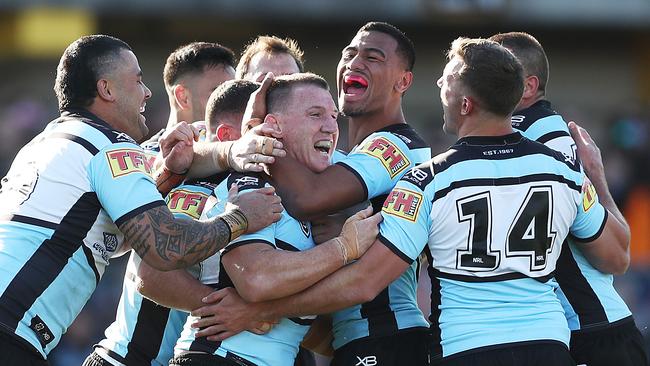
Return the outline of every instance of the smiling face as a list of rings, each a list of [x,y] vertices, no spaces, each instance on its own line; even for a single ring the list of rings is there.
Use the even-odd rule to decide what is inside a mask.
[[[330,164],[330,159],[338,140],[337,110],[331,95],[328,90],[313,84],[303,84],[294,86],[282,107],[273,114],[283,134],[282,140],[288,154],[315,172],[320,172],[326,169]]]
[[[458,57],[453,57],[445,66],[442,76],[438,79],[437,84],[440,89],[440,98],[443,109],[443,121],[444,119],[443,129],[445,133],[457,135],[458,131],[458,125],[461,114],[461,108],[463,96],[461,83],[458,79],[459,72],[464,64],[462,60]]]
[[[395,86],[400,80],[406,70],[403,61],[397,53],[397,41],[389,35],[381,32],[373,31],[360,31],[354,38],[348,46],[344,48],[337,70],[337,77],[338,99],[341,110],[345,115],[352,117],[374,112],[387,104],[391,98],[401,99],[401,93],[396,92]]]
[[[120,53],[118,66],[106,76],[115,95],[115,112],[117,129],[127,134],[135,140],[140,141],[144,139],[148,132],[148,128],[145,123],[146,119],[142,114],[145,110],[146,102],[151,96],[151,92],[142,80],[142,72],[139,66],[138,61],[133,52],[123,49]]]

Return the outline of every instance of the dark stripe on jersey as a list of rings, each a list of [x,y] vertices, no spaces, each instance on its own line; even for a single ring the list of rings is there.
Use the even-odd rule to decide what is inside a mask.
[[[159,305],[143,297],[138,314],[133,334],[127,348],[127,353],[124,357],[126,365],[150,365],[152,360],[158,355],[168,320],[170,309]]]
[[[588,326],[600,325],[608,322],[607,316],[603,305],[585,277],[579,267],[575,259],[567,241],[565,239],[556,267],[556,279],[567,299],[578,316],[581,328]]]
[[[524,137],[518,132],[503,136],[470,136],[459,139],[447,152],[440,154],[433,158],[434,168],[434,172],[438,174],[461,162],[475,160],[504,160],[538,154],[548,156],[565,165],[574,171],[579,171],[578,167],[571,163],[566,161],[566,157],[561,153],[550,148],[540,143],[528,139]],[[506,150],[511,150],[513,151],[502,152]]]
[[[429,144],[423,139],[419,135],[411,126],[405,123],[396,124],[390,125],[376,131],[377,132],[387,132],[391,133],[395,135],[403,141],[411,150],[421,148],[430,148]]]
[[[562,183],[566,185],[571,189],[581,192],[581,187],[574,182],[560,175],[550,174],[534,174],[520,177],[494,178],[484,178],[470,179],[452,182],[449,187],[436,191],[432,200],[432,203],[444,197],[455,189],[466,187],[482,186],[487,187],[515,185],[534,182],[544,182],[553,181]]]
[[[440,280],[434,275],[433,266],[433,258],[429,246],[427,245],[424,250],[426,256],[429,264],[428,265],[427,270],[431,283],[431,289],[430,300],[431,306],[429,320],[431,324],[430,328],[431,330],[431,355],[435,358],[442,357],[441,332],[439,320],[441,313],[440,307],[441,303],[441,287]]]
[[[377,238],[384,245],[401,259],[410,265],[410,264],[414,261],[410,258],[396,247],[391,241],[386,238],[381,234],[379,234]]]
[[[373,211],[373,215],[382,211],[383,205],[388,196],[388,194],[382,194],[370,199],[370,204],[372,205]]]
[[[230,171],[226,171],[224,172],[218,173],[208,177],[204,178],[188,180],[184,184],[201,186],[210,189],[210,188],[214,191],[215,188],[230,175]]]
[[[36,251],[22,267],[12,280],[0,298],[0,322],[14,330],[26,312],[58,276],[76,251],[83,245],[83,240],[93,225],[101,209],[97,196],[94,192],[85,192],[62,219],[51,238],[44,240]]]
[[[544,144],[547,142],[560,137],[570,137],[569,133],[565,131],[555,131],[543,135],[536,139],[537,142]]]
[[[557,115],[557,113],[553,110],[550,102],[546,100],[540,100],[529,107],[519,111],[515,112],[512,117],[512,126],[520,130],[525,131],[537,121],[542,118],[549,117],[547,116]]]
[[[68,121],[80,121],[96,129],[106,136],[112,143],[125,142],[136,143],[130,136],[125,133],[116,130],[97,116],[85,109],[77,108],[72,108],[65,111],[61,114],[61,118],[57,123],[64,123]]]
[[[532,277],[518,272],[492,276],[482,277],[472,276],[459,274],[455,274],[445,273],[438,270],[434,268],[434,275],[439,278],[443,278],[448,279],[464,282],[478,283],[483,282],[496,282],[528,278],[533,279],[539,282],[544,283],[550,280],[555,275],[551,273],[545,276],[537,277]]]
[[[595,234],[590,237],[586,238],[579,238],[573,235],[570,236],[576,241],[585,243],[594,241],[595,240],[599,238],[604,230],[609,214],[609,212],[606,208],[604,211],[604,216],[603,220],[599,229]]]
[[[253,244],[266,244],[274,248],[276,248],[274,244],[268,241],[261,239],[252,239],[248,240],[244,240],[237,242],[229,244],[226,246],[221,254],[222,257],[230,251],[236,248],[244,245]]]
[[[369,337],[382,336],[393,334],[399,330],[396,318],[394,313],[390,307],[390,298],[389,287],[387,287],[382,291],[371,301],[361,304],[360,313],[361,317],[366,319],[368,323],[368,327]]]
[[[229,189],[233,184],[237,184],[239,192],[246,190],[263,188],[267,181],[266,177],[262,173],[258,173],[250,172],[244,173],[234,172],[227,177],[227,188]]]
[[[51,135],[47,137],[52,138],[60,138],[69,140],[74,142],[80,145],[86,149],[92,156],[96,155],[99,151],[93,144],[86,140],[78,136],[67,133],[56,132]]]
[[[358,172],[342,161],[340,161],[335,164],[344,168],[353,174],[357,179],[361,185],[363,189],[364,193],[364,200],[368,200],[368,189],[366,184],[362,177]]]
[[[299,249],[287,242],[279,239],[277,238],[275,238],[275,243],[277,248],[288,251],[297,252],[301,250]]]
[[[82,244],[82,249],[87,260],[88,264],[95,274],[96,284],[97,285],[100,279],[100,275],[96,266],[92,250],[86,246]]]
[[[157,200],[144,205],[129,212],[125,214],[116,220],[115,219],[115,224],[119,227],[126,221],[150,209],[155,208],[161,206],[166,206],[165,200]]]
[[[20,215],[14,215],[8,214],[10,215],[3,215],[0,220],[7,221],[17,222],[37,226],[47,228],[52,230],[56,230],[59,224],[31,217],[24,216]]]

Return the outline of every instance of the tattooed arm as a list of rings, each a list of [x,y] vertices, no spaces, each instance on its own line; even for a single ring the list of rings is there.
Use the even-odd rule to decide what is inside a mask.
[[[273,188],[264,188],[237,196],[237,189],[234,185],[229,194],[228,204],[225,213],[208,220],[200,221],[175,218],[166,206],[161,206],[150,209],[122,223],[119,228],[124,233],[126,241],[143,260],[156,269],[167,271],[190,266],[212,255],[224,247],[229,241],[246,232],[254,232],[278,220],[282,211],[279,197],[273,194]]]

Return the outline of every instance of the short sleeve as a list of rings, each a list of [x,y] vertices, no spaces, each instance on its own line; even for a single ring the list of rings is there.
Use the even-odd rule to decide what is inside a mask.
[[[571,234],[579,241],[589,242],[598,238],[604,228],[607,218],[607,211],[600,203],[595,188],[588,178],[585,177],[582,187],[579,201],[577,205],[577,215],[570,229]]]
[[[125,221],[149,209],[165,204],[151,177],[152,167],[151,163],[140,146],[130,143],[116,143],[108,146],[98,152],[91,160],[89,166],[89,179],[101,205],[111,218],[118,226]]]
[[[343,166],[354,174],[362,184],[366,193],[366,199],[370,199],[389,192],[403,175],[414,163],[410,159],[408,155],[409,149],[405,142],[393,134],[386,132],[373,133],[367,138],[356,148],[352,151],[343,159],[337,162],[337,164]]]
[[[430,225],[429,220],[432,205],[430,200],[426,199],[424,192],[417,186],[404,180],[400,180],[395,187],[388,195],[385,201],[381,212],[383,220],[380,226],[379,240],[392,251],[410,265],[418,257],[428,242],[429,230]]]

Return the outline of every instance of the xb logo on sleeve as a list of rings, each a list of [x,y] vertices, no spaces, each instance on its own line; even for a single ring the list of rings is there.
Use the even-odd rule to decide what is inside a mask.
[[[358,363],[355,364],[355,366],[374,366],[378,364],[376,356],[367,356],[363,358],[356,356],[357,360],[358,358]]]

